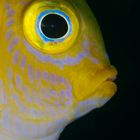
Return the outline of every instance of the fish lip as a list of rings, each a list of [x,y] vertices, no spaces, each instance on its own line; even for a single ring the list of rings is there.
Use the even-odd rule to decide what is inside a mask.
[[[117,90],[117,86],[115,82],[115,81],[117,77],[117,71],[115,67],[111,65],[112,66],[109,66],[103,69],[102,70],[97,72],[97,75],[95,74],[94,78],[93,79],[97,76],[97,77],[98,77],[100,72],[101,72],[99,79],[100,79],[99,83],[98,84],[94,89],[92,94],[94,95],[95,94],[98,92],[99,92],[100,89],[104,89],[105,92],[109,91],[108,96],[104,95],[104,97],[106,96],[107,98],[112,97]]]
[[[116,79],[117,75],[117,71],[115,67],[111,65],[109,66],[108,66],[100,70],[95,73],[95,76],[93,76],[94,80],[96,77],[100,77],[98,78],[99,80],[98,79],[99,83],[106,82],[104,81],[109,81],[114,82]]]
[[[111,65],[107,66],[103,68],[96,71],[93,75],[91,73],[91,76],[86,80],[90,80],[87,83],[89,84],[86,84],[82,87],[81,87],[79,91],[75,93],[79,93],[79,92],[82,94],[75,94],[75,96],[78,101],[82,101],[87,99],[90,98],[90,97],[95,95],[97,90],[102,90],[104,91],[105,89],[105,92],[109,91],[110,93],[110,97],[111,95],[111,89],[112,91],[112,96],[114,92],[116,92],[117,87],[115,83],[114,84],[114,80],[115,80],[117,75],[117,71],[115,67]],[[99,91],[98,94],[100,94]]]
[[[113,84],[116,79],[118,73],[117,72],[116,68],[114,66],[110,65],[111,66],[108,66],[100,70],[95,73],[95,76],[93,76],[94,81],[95,80],[97,76],[98,80],[97,78],[96,82],[100,83],[97,85],[101,86],[99,85],[105,82],[113,82]]]
[[[111,82],[115,82],[116,78],[116,75],[109,77],[103,82],[110,81]]]

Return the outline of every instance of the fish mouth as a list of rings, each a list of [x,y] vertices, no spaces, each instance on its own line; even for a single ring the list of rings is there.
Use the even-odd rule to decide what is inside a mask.
[[[90,76],[89,80],[84,86],[80,88],[81,90],[80,94],[77,94],[76,97],[79,101],[86,100],[84,99],[89,99],[90,97],[101,98],[108,98],[108,99],[112,97],[115,93],[117,91],[117,87],[115,83],[114,84],[114,80],[115,80],[117,75],[117,71],[115,67],[111,65],[112,66],[108,66],[102,69],[97,71],[95,74]]]

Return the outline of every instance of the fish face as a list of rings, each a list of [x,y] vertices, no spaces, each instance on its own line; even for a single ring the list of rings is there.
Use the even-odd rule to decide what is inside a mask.
[[[104,47],[104,44],[100,30],[96,20],[93,14],[84,0],[52,0],[54,1],[46,0],[2,0],[0,7],[1,8],[0,15],[1,20],[0,23],[0,40],[1,44],[0,55],[0,124],[0,134],[7,135],[11,137],[21,138],[40,138],[50,136],[56,133],[60,133],[65,126],[73,120],[82,116],[95,108],[99,107],[106,103],[114,94],[116,91],[116,86],[113,81],[115,80],[117,73],[116,69],[110,64],[109,59]]]

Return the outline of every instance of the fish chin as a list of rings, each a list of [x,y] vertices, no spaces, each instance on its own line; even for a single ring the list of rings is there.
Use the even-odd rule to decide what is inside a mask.
[[[83,101],[79,102],[79,103],[75,110],[75,118],[77,119],[83,116],[93,110],[102,106],[107,102],[110,100],[110,99],[115,93],[117,89],[117,88],[116,84],[112,81],[111,80],[107,80],[105,81],[97,87],[97,89],[91,93],[88,94],[92,95],[91,97]]]
[[[117,89],[115,84],[113,82],[109,82],[107,81],[103,83],[92,93],[89,94],[93,94],[93,96],[86,100],[79,102],[79,103],[76,108],[75,111],[75,118],[77,119],[87,114],[95,109],[96,109],[103,106],[103,105],[107,103],[114,94],[116,90]],[[107,89],[105,89],[105,86],[107,86]],[[99,96],[96,96],[97,95]]]

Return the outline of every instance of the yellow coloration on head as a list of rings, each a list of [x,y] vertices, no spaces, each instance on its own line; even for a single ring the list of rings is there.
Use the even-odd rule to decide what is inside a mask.
[[[102,36],[96,20],[85,0],[6,0],[1,0],[0,9],[0,30],[1,28],[0,37],[0,99],[0,139],[11,140],[14,138],[17,140],[35,139],[52,140],[57,139],[63,128],[73,120],[84,115],[90,111],[105,104],[115,93],[117,88],[113,80],[115,80],[117,73],[115,67],[111,65],[106,53]],[[57,38],[49,38],[42,33],[40,16],[46,11],[51,15],[53,10],[54,14],[63,17],[68,25],[68,31],[64,36]],[[53,25],[49,27],[53,27],[55,24]]]
[[[90,78],[89,76],[82,77],[80,82],[85,84],[82,84],[80,87],[80,83],[75,83],[75,88],[73,89],[77,90],[75,92],[76,94],[75,95],[78,100],[83,100],[87,98],[88,98],[93,95],[98,98],[101,96],[106,97],[104,98],[109,97],[111,97],[114,93],[116,90],[116,85],[112,82],[110,78],[113,78],[117,73],[116,69],[115,68],[111,66],[96,72],[93,76],[92,74]],[[105,89],[104,94],[99,93],[102,91],[100,91],[97,95],[98,88],[100,88],[104,89],[104,88],[101,87],[105,84],[108,83],[105,88]],[[92,82],[87,82],[85,81],[89,81],[90,79]],[[89,88],[87,91],[86,87],[90,87]],[[77,87],[79,86],[80,88]],[[92,80],[93,78],[93,81]]]

